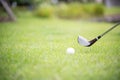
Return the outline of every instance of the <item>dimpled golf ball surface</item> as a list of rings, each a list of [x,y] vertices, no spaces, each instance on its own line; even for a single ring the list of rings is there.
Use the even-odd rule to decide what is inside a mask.
[[[68,47],[66,51],[67,53],[68,54],[74,54],[75,53],[75,49],[71,47],[69,49]]]

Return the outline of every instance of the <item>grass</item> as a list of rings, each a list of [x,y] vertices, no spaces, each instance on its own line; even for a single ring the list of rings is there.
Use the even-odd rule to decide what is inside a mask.
[[[23,16],[25,17],[20,17],[17,22],[0,23],[0,80],[119,80],[120,78],[120,46],[120,26],[115,29],[105,36],[100,40],[92,46],[88,48],[81,46],[77,43],[77,39],[78,35],[81,35],[89,39],[91,39],[95,37],[103,32],[111,26],[114,24],[106,23],[99,23],[91,22],[66,20],[52,19],[40,19],[33,17],[28,17]],[[69,47],[73,47],[76,51],[74,55],[66,54],[66,49]]]

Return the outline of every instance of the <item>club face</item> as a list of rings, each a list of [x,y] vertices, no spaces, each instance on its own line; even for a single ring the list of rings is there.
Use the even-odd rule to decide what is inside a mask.
[[[78,42],[80,45],[88,47],[90,44],[90,42],[85,38],[81,36],[78,36]]]

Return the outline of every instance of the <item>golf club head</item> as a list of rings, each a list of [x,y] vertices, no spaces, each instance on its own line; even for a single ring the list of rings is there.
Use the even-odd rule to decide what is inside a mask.
[[[82,45],[82,46],[86,46],[86,48],[89,44],[90,46],[90,42],[85,38],[81,36],[78,36],[78,43]]]
[[[93,39],[89,41],[85,38],[81,36],[78,36],[78,43],[82,45],[82,46],[89,47],[94,44],[97,40],[101,38],[101,36],[97,36],[99,37]]]

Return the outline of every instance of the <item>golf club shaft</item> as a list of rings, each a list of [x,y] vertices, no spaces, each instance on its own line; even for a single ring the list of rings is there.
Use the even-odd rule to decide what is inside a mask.
[[[116,24],[106,31],[99,36],[97,37],[102,37],[103,36],[110,31],[116,27],[120,24],[120,22]]]

